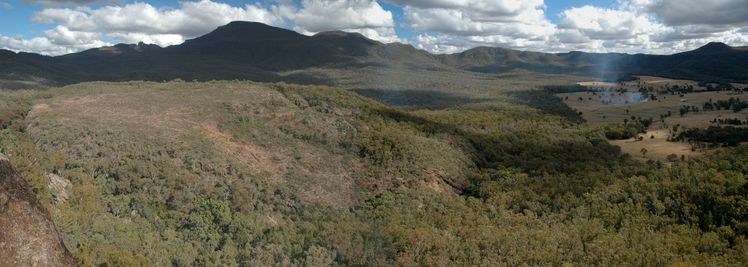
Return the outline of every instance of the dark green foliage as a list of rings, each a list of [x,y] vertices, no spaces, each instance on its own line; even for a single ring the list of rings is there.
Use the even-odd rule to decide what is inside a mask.
[[[706,129],[690,129],[683,131],[677,136],[676,140],[683,141],[688,141],[709,143],[730,146],[735,146],[742,142],[748,141],[748,128],[741,128],[729,126],[719,127],[721,126],[711,126]]]
[[[56,206],[55,220],[67,245],[83,265],[116,265],[369,266],[512,266],[529,265],[664,266],[678,262],[718,266],[744,266],[748,215],[745,201],[748,148],[738,147],[708,155],[702,159],[674,161],[668,165],[630,160],[606,142],[604,132],[579,123],[555,100],[542,100],[542,92],[514,95],[532,107],[502,101],[473,103],[437,110],[403,110],[390,108],[346,90],[278,84],[219,82],[211,83],[137,83],[149,89],[138,89],[135,85],[96,83],[59,89],[50,100],[39,95],[3,95],[2,100],[10,103],[10,125],[32,125],[2,129],[0,143],[27,179],[37,184],[37,194],[51,207],[43,173],[58,172],[74,184],[70,201]],[[117,94],[105,107],[129,112],[120,106],[142,105],[158,114],[172,105],[191,107],[184,117],[171,117],[150,128],[119,125],[88,113],[99,121],[57,121],[62,114],[27,112],[33,104],[100,96],[104,93]],[[274,151],[266,164],[285,164],[278,174],[265,172],[251,157],[263,151]],[[215,147],[222,144],[234,149],[248,147],[240,157]],[[204,122],[215,118],[219,132],[203,132]],[[62,110],[74,114],[74,105]],[[102,103],[91,101],[86,109]]]
[[[723,119],[716,119],[712,120],[712,123],[723,124],[737,126],[748,124],[748,121],[746,121],[736,118],[727,118]]]
[[[641,133],[642,129],[636,125],[630,124],[609,124],[604,127],[604,133],[606,138],[612,140],[622,140],[631,138],[636,136]]]
[[[603,127],[604,134],[607,139],[614,140],[620,140],[629,139],[634,137],[641,133],[646,133],[646,129],[651,125],[652,119],[633,118],[633,120],[628,120],[624,123],[608,124]]]
[[[544,90],[539,90],[521,91],[510,94],[517,98],[527,105],[553,115],[564,117],[574,122],[583,122],[584,120],[579,113],[573,110],[564,103],[564,101],[558,97],[554,95],[567,89],[569,93],[581,89],[577,87],[551,87]]]
[[[480,100],[458,95],[436,91],[414,90],[373,89],[359,89],[354,91],[362,95],[379,101],[390,106],[395,106],[403,108],[422,108],[439,109],[479,102]]]
[[[732,110],[735,112],[739,112],[744,109],[748,107],[748,101],[744,101],[737,98],[732,97],[727,100],[719,100],[715,102],[705,102],[703,106],[703,111],[712,110]]]
[[[566,86],[544,86],[543,89],[551,93],[552,94],[571,93],[578,92],[591,92],[592,90],[588,87],[575,84],[576,85]]]
[[[748,77],[745,71],[748,57],[748,51],[744,49],[731,47],[723,43],[710,43],[698,49],[682,53],[670,55],[651,55],[641,54],[631,55],[616,53],[588,53],[575,51],[566,53],[553,54],[525,51],[520,51],[497,47],[477,47],[460,53],[448,55],[441,55],[437,58],[447,64],[471,71],[494,73],[501,73],[519,69],[542,73],[571,73],[597,77],[613,81],[620,81],[631,80],[633,75],[647,75],[681,79],[687,79],[705,81],[714,81],[723,83],[745,81]]]

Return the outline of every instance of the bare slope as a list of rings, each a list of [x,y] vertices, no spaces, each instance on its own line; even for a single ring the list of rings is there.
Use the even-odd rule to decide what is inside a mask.
[[[72,266],[76,265],[72,256],[65,247],[48,212],[39,201],[29,185],[16,171],[9,160],[5,155],[0,154],[0,266]]]

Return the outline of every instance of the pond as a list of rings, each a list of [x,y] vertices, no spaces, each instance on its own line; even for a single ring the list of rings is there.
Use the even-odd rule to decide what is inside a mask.
[[[612,89],[601,89],[592,92],[594,100],[595,96],[601,104],[608,105],[629,105],[643,103],[649,101],[649,97],[637,91],[626,89],[621,90],[621,89],[614,90]]]

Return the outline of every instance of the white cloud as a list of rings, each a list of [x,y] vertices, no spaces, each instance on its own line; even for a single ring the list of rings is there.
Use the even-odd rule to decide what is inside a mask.
[[[544,3],[540,0],[523,1],[519,0],[460,0],[456,1],[392,0],[393,3],[403,5],[405,18],[404,25],[409,28],[425,33],[410,41],[420,48],[439,53],[453,52],[476,46],[501,46],[513,48],[522,48],[537,47],[548,41],[551,36],[556,32],[556,25],[552,24],[545,16]]]
[[[404,25],[414,30],[424,32],[410,40],[416,47],[439,53],[458,51],[477,46],[498,46],[526,50],[535,50],[549,52],[561,52],[575,50],[598,52],[655,53],[673,53],[696,48],[710,41],[719,41],[734,45],[745,45],[748,16],[745,12],[748,7],[743,0],[682,1],[658,0],[620,0],[617,6],[610,8],[587,6],[569,8],[558,14],[561,20],[557,25],[550,23],[544,13],[543,1],[483,0],[389,0],[404,7],[406,19]],[[723,18],[708,18],[723,15]]]
[[[58,26],[53,29],[45,31],[43,32],[52,43],[60,45],[73,46],[79,46],[100,45],[101,33],[83,32],[71,31],[64,26]]]
[[[207,0],[202,0],[198,2],[182,2],[180,9],[172,9],[158,8],[146,3],[138,2],[121,6],[105,6],[97,9],[93,9],[88,7],[52,9],[45,9],[34,15],[33,21],[39,23],[53,23],[62,25],[74,31],[101,32],[112,33],[116,36],[125,35],[137,36],[156,35],[179,35],[185,38],[193,38],[206,33],[220,26],[236,20],[254,21],[279,26],[283,24],[283,19],[270,9],[255,5],[247,5],[243,7],[234,7],[227,4],[214,2]]]
[[[404,10],[406,18],[405,25],[419,31],[435,31],[468,36],[475,35],[502,35],[519,37],[540,36],[553,30],[553,25],[545,18],[543,1],[489,0],[472,0],[456,1],[448,5],[444,3],[437,3],[429,6],[421,1],[397,0],[396,2],[404,4]],[[416,5],[410,6],[411,1]]]
[[[643,8],[642,3],[650,4],[654,1],[638,0],[634,1],[622,1],[618,8],[610,9],[588,6],[565,10],[560,15],[559,31],[555,35],[556,47],[575,47],[580,50],[605,52],[649,53],[666,54],[680,52],[694,49],[712,41],[724,42],[733,45],[744,45],[748,39],[746,34],[740,32],[739,28],[733,25],[708,25],[704,24],[670,25],[654,13],[650,13],[647,8]],[[713,7],[713,3],[704,3],[706,9]]]
[[[415,47],[435,53],[440,53],[444,54],[461,52],[467,49],[472,48],[472,44],[463,38],[457,37],[452,35],[440,34],[418,34],[412,42]]]
[[[124,43],[135,43],[142,42],[148,44],[155,44],[163,47],[180,44],[184,41],[184,37],[178,34],[147,34],[141,33],[119,32],[112,33],[108,33],[107,36],[108,38],[118,40]]]
[[[72,31],[63,26],[58,26],[54,28],[43,32],[44,37],[37,37],[29,39],[25,39],[20,36],[14,37],[0,36],[0,48],[15,51],[30,51],[46,55],[56,55],[77,52],[83,50],[105,46],[110,44],[101,40],[101,33]]]
[[[477,46],[498,46],[517,49],[556,52],[578,50],[598,52],[669,53],[692,49],[711,41],[721,41],[733,45],[748,45],[748,5],[744,4],[745,0],[618,0],[618,4],[607,8],[587,6],[569,8],[558,14],[560,21],[557,25],[548,20],[544,0],[382,0],[403,7],[403,17],[400,22],[376,0],[276,0],[269,5],[249,4],[239,7],[211,0],[180,2],[177,8],[158,7],[142,2],[94,7],[86,6],[44,9],[33,16],[32,22],[52,25],[50,29],[31,39],[3,37],[0,47],[52,54],[74,52],[110,42],[136,43],[141,41],[164,46],[178,44],[187,39],[202,35],[220,26],[236,20],[253,21],[290,28],[305,34],[336,30],[360,33],[370,38],[384,42],[405,41],[425,50],[441,53],[456,52]],[[415,31],[417,35],[403,41],[395,31],[396,25]],[[85,2],[89,0],[43,0],[49,2]]]
[[[9,10],[13,9],[13,6],[9,3],[1,1],[0,2],[0,7],[4,9]]]
[[[0,35],[0,48],[18,52],[22,51],[39,53],[45,55],[57,55],[77,52],[81,50],[91,48],[103,46],[109,44],[104,42],[98,41],[94,43],[73,45],[63,44],[57,44],[46,37],[37,37],[29,39],[25,39],[19,36],[13,37],[4,36]]]
[[[644,15],[637,14],[629,11],[608,9],[599,8],[587,5],[579,8],[573,8],[566,10],[561,13],[562,20],[559,24],[559,28],[576,30],[582,33],[589,38],[597,40],[621,40],[634,38],[638,36],[653,33],[662,30],[662,26],[652,21]]]
[[[392,42],[399,41],[394,29],[395,25],[392,13],[386,10],[374,0],[301,0],[301,9],[294,14],[287,15],[295,23],[295,29],[303,33],[311,34],[324,31],[337,30],[360,33],[372,39],[384,42]]]
[[[544,5],[544,0],[433,0],[391,0],[389,1],[403,6],[407,6],[420,9],[443,9],[460,10],[464,12],[472,13],[481,20],[486,21],[507,21],[507,19],[515,21],[522,15],[526,15],[542,8]]]
[[[731,25],[740,24],[744,25],[748,24],[748,3],[744,0],[630,0],[628,1],[622,1],[622,5],[628,8],[636,9],[653,14],[665,24],[674,26],[693,25]]]
[[[66,8],[47,8],[35,14],[32,18],[33,22],[47,24],[58,24],[56,28],[44,32],[50,44],[68,46],[68,49],[27,49],[33,51],[50,54],[67,53],[104,45],[102,35],[117,42],[131,43],[142,42],[163,46],[179,44],[186,39],[197,37],[229,22],[239,20],[260,22],[271,25],[281,26],[284,22],[283,18],[278,14],[280,7],[274,6],[267,8],[257,5],[247,5],[243,7],[237,7],[208,0],[203,0],[196,2],[182,2],[180,8],[158,8],[146,3],[139,2],[118,6],[105,6],[96,9],[88,7]]]
[[[60,49],[28,50],[50,54],[65,53],[90,48],[94,37],[102,44],[104,39],[116,42],[132,43],[141,42],[163,46],[179,44],[188,39],[200,36],[232,21],[254,21],[276,26],[294,25],[295,29],[308,34],[330,30],[341,30],[360,33],[370,38],[385,42],[400,41],[395,32],[395,23],[391,12],[384,9],[374,0],[302,0],[300,10],[291,0],[278,0],[276,5],[266,6],[251,4],[240,7],[208,0],[201,0],[196,2],[181,2],[179,8],[158,8],[148,3],[138,2],[117,6],[104,6],[97,8],[82,6],[71,8],[46,8],[34,14],[32,21],[36,23],[58,25],[53,29],[45,32],[47,42],[56,45],[68,45],[69,49]]]

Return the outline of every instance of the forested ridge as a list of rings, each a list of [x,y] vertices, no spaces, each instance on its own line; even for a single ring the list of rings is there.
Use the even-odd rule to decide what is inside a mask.
[[[324,87],[225,81],[204,83],[89,83],[42,91],[3,92],[0,101],[0,147],[51,212],[66,245],[81,265],[241,265],[451,266],[586,265],[611,266],[744,266],[748,264],[748,184],[748,147],[740,146],[710,153],[701,158],[670,162],[632,160],[606,141],[606,130],[588,126],[548,90],[523,91],[498,100],[473,102],[445,108],[404,110],[389,107],[346,90]],[[50,172],[71,181],[70,198],[61,203],[47,184]]]
[[[106,46],[54,57],[31,53],[17,53],[0,48],[0,89],[19,89],[52,87],[91,81],[125,81],[134,80],[165,81],[176,79],[203,81],[241,79],[268,82],[282,81],[295,83],[336,85],[341,81],[332,77],[339,72],[356,71],[354,79],[362,75],[374,79],[382,78],[381,73],[389,71],[412,73],[419,71],[439,71],[441,76],[468,73],[492,76],[496,74],[533,73],[539,75],[578,75],[613,80],[626,80],[635,75],[647,75],[712,82],[739,82],[748,80],[745,70],[748,59],[748,50],[741,47],[732,47],[722,43],[709,43],[695,50],[669,55],[571,52],[553,53],[522,51],[498,47],[476,47],[456,54],[433,54],[407,44],[397,43],[384,44],[357,33],[323,32],[310,36],[256,22],[233,21],[208,33],[180,44],[164,47],[143,43]]]

